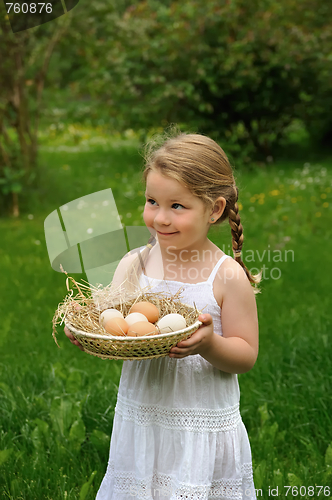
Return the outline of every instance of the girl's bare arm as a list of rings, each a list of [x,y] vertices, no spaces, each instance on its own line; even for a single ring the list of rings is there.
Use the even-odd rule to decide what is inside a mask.
[[[252,287],[243,270],[235,261],[229,259],[226,268],[235,272],[228,274],[229,278],[223,282],[223,296],[221,312],[221,317],[223,336],[216,334],[213,329],[213,323],[211,315],[205,313],[198,318],[204,323],[188,340],[180,342],[176,347],[172,348],[170,356],[178,358],[193,354],[199,354],[217,368],[228,373],[243,373],[249,371],[255,364],[258,353],[258,323],[256,302]]]

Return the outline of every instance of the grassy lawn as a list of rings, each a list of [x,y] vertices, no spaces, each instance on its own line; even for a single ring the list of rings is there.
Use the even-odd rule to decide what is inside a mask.
[[[59,329],[59,350],[53,340],[51,322],[55,309],[66,293],[65,276],[52,270],[48,258],[43,225],[48,214],[67,202],[100,190],[111,188],[124,225],[142,225],[143,186],[140,182],[141,157],[134,137],[109,139],[101,134],[90,138],[81,131],[72,134],[67,142],[43,137],[39,161],[41,187],[30,200],[22,198],[20,219],[0,218],[1,234],[0,259],[1,270],[0,397],[0,492],[3,499],[28,500],[93,499],[106,469],[110,435],[121,365],[120,361],[103,361],[83,353],[69,343]],[[249,268],[263,269],[264,278],[257,300],[260,323],[260,354],[253,371],[240,376],[242,416],[248,430],[252,448],[256,488],[262,490],[261,498],[268,498],[273,488],[280,498],[332,498],[332,364],[330,350],[331,319],[329,262],[332,249],[332,158],[326,158],[313,163],[301,160],[279,160],[264,167],[253,166],[250,172],[236,172],[240,192],[241,216],[245,236],[244,257]],[[227,253],[231,252],[231,232],[226,223],[223,228],[211,231],[211,239]],[[74,275],[78,281],[86,276]]]

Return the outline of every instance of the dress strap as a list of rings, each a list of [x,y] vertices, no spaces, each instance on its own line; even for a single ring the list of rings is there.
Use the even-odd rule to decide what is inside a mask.
[[[215,277],[221,264],[227,259],[225,258],[230,258],[230,256],[226,254],[222,256],[214,267],[207,281],[207,282],[212,283],[213,283]]]

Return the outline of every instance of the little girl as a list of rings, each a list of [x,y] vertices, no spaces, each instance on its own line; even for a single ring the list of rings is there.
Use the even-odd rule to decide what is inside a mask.
[[[120,381],[112,434],[108,467],[95,500],[127,500],[131,498],[151,500],[230,500],[252,500],[256,498],[253,480],[250,444],[239,410],[240,395],[237,374],[247,372],[254,366],[258,352],[258,326],[254,284],[259,282],[259,276],[252,276],[241,260],[243,237],[237,202],[238,192],[229,162],[223,150],[212,140],[202,135],[182,133],[169,139],[157,148],[148,148],[144,176],[146,184],[144,221],[152,235],[146,247],[127,254],[119,264],[113,279],[115,285],[123,282],[125,278],[140,269],[139,283],[142,288],[150,286],[153,292],[161,291],[173,294],[182,289],[181,301],[204,311],[198,318],[204,324],[188,339],[177,344],[167,357],[147,360],[124,361]],[[231,226],[234,259],[221,251],[207,236],[211,225],[218,224],[228,218]],[[75,342],[67,329],[66,334]]]

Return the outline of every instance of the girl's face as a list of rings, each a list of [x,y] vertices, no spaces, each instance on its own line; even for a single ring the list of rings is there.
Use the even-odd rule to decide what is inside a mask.
[[[190,249],[201,249],[207,241],[207,235],[210,225],[210,221],[211,215],[202,201],[191,193],[188,189],[175,179],[167,177],[156,171],[150,171],[147,177],[146,188],[146,202],[143,215],[144,221],[147,227],[155,230],[157,234],[159,244],[161,248],[166,248],[171,247],[175,250]]]

